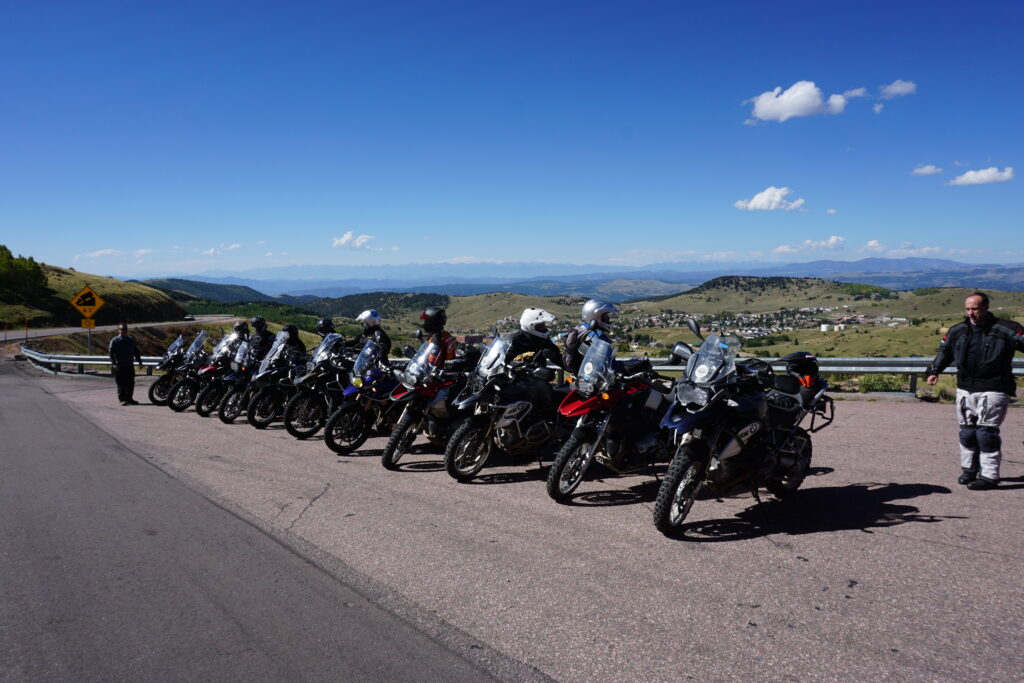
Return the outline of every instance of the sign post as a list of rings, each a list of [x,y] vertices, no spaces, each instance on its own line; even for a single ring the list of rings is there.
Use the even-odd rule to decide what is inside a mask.
[[[91,335],[92,331],[95,327],[95,323],[92,316],[106,303],[103,299],[87,285],[83,289],[76,294],[70,301],[71,305],[83,315],[81,327],[88,330],[88,354],[92,356],[92,340]]]

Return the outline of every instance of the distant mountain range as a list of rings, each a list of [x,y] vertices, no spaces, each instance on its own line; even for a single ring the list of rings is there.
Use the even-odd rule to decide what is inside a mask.
[[[491,292],[513,292],[527,295],[599,297],[618,300],[667,295],[688,289],[714,278],[729,275],[811,277],[878,285],[893,289],[910,289],[939,286],[1001,289],[1005,291],[1024,291],[1024,265],[975,265],[944,259],[914,258],[896,259],[868,258],[857,261],[824,260],[785,264],[745,263],[721,263],[709,268],[707,263],[671,262],[638,267],[625,267],[548,263],[463,263],[368,266],[299,266],[255,269],[235,272],[215,271],[188,277],[188,280],[246,287],[266,295],[298,297],[335,297],[379,291],[443,294],[462,297]],[[167,289],[167,280],[157,281]]]

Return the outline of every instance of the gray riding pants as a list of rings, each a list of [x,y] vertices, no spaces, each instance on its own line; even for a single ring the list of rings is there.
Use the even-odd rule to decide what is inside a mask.
[[[1009,405],[1009,395],[999,392],[970,392],[957,388],[956,397],[957,416],[960,428],[960,446],[961,468],[968,471],[979,472],[981,476],[987,479],[998,481],[1001,457],[1001,439],[999,428],[1006,416]]]

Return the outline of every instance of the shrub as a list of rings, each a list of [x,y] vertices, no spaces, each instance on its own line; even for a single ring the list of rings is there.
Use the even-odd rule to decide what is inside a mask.
[[[904,386],[903,377],[899,375],[887,374],[871,374],[861,377],[858,388],[861,393],[883,391],[904,391]]]

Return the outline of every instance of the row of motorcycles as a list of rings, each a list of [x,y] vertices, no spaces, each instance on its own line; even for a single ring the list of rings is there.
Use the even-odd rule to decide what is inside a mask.
[[[257,365],[249,363],[247,342],[236,334],[225,335],[209,354],[203,350],[207,334],[201,330],[186,350],[181,336],[168,349],[159,367],[164,373],[149,389],[150,400],[180,412],[192,405],[202,417],[216,413],[224,423],[235,422],[244,412],[250,425],[263,429],[279,418],[291,435],[304,440],[323,430],[325,445],[342,456],[358,451],[370,436],[389,436],[382,453],[382,466],[395,471],[419,435],[444,452],[445,470],[458,481],[472,480],[494,456],[553,458],[546,479],[546,492],[556,501],[568,503],[595,461],[618,475],[648,470],[661,480],[654,507],[654,525],[667,536],[680,535],[689,510],[704,488],[719,496],[748,489],[758,502],[761,486],[780,499],[795,493],[808,473],[812,455],[811,435],[833,423],[834,405],[813,355],[802,351],[784,356],[786,374],[775,374],[768,362],[739,356],[740,340],[713,332],[704,337],[694,320],[689,327],[702,342],[698,348],[679,342],[663,365],[653,367],[647,359],[616,360],[614,346],[601,338],[592,339],[576,375],[568,384],[555,384],[553,368],[508,356],[509,338],[497,336],[484,348],[461,346],[457,357],[439,366],[432,361],[441,350],[431,341],[403,349],[404,359],[388,359],[372,338],[357,350],[344,344],[341,334],[327,334],[309,357],[289,354],[284,332],[279,333],[267,355]],[[667,366],[686,367],[678,378],[660,374]]]

